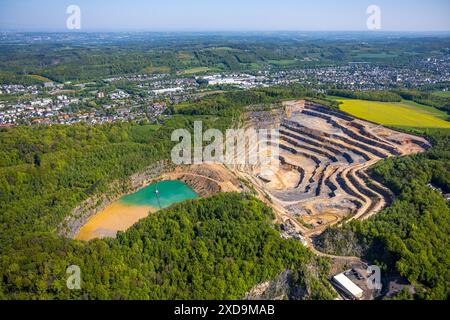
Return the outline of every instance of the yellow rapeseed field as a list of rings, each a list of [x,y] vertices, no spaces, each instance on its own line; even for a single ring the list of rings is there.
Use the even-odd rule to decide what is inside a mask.
[[[420,105],[413,102],[406,101],[398,102],[381,102],[339,98],[338,101],[342,102],[339,109],[356,117],[384,125],[405,127],[428,128],[450,128],[450,122],[445,120],[449,118],[446,113],[431,107]]]

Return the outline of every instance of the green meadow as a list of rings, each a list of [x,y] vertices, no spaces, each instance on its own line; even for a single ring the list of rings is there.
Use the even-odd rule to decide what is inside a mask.
[[[269,60],[269,63],[273,65],[279,66],[280,67],[292,65],[296,63],[298,61],[294,59],[285,59],[283,60]]]
[[[450,91],[435,91],[437,92],[433,92],[433,95],[440,97],[446,98],[450,98]]]
[[[177,73],[180,74],[189,74],[204,73],[210,71],[210,68],[208,67],[193,67],[193,68],[182,70]]]

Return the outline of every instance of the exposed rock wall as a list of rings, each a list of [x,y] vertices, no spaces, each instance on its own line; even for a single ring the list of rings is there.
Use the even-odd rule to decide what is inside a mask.
[[[194,176],[190,175],[183,175],[178,179],[188,185],[201,197],[205,197],[221,192],[221,188],[219,184],[205,177]]]

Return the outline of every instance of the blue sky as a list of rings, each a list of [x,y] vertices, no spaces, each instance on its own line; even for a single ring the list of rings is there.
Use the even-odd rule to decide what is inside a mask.
[[[366,30],[367,6],[374,4],[381,8],[382,30],[387,31],[450,31],[450,0],[312,0],[229,0],[225,1],[209,0],[90,0],[0,0],[0,29],[31,30],[35,31],[48,30],[65,30],[67,16],[66,9],[68,5],[75,4],[81,8],[82,18],[82,31],[114,31],[125,30],[158,31],[260,31],[283,30],[306,31],[347,31]]]

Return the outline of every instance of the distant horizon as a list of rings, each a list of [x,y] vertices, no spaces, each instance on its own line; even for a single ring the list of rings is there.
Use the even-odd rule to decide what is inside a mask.
[[[345,0],[338,2],[330,0],[319,0],[313,3],[303,0],[250,0],[244,1],[230,0],[226,2],[205,0],[167,0],[163,1],[149,0],[97,0],[93,1],[83,0],[63,0],[59,1],[43,0],[38,1],[32,0],[0,0],[0,30],[9,30],[21,32],[61,32],[66,30],[66,21],[70,15],[66,9],[71,5],[77,5],[81,11],[81,31],[92,32],[290,32],[359,32],[370,31],[367,27],[367,21],[371,14],[366,11],[372,4],[380,7],[381,29],[372,32],[450,32],[450,20],[447,15],[450,10],[450,0],[430,0],[426,2],[418,0],[399,0],[394,2],[386,0]]]
[[[429,30],[425,31],[421,30],[402,31],[390,30],[379,30],[375,31],[365,30],[206,30],[198,29],[200,30],[191,29],[193,30],[183,29],[162,29],[158,30],[140,29],[84,29],[78,30],[56,29],[0,29],[0,32],[5,33],[11,32],[12,33],[51,33],[72,34],[95,33],[173,33],[181,34],[185,33],[220,34],[238,34],[251,33],[258,34],[271,33],[275,34],[288,33],[305,33],[309,34],[316,33],[328,33],[343,34],[347,33],[380,35],[383,34],[450,34],[450,30]]]

